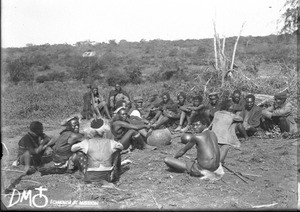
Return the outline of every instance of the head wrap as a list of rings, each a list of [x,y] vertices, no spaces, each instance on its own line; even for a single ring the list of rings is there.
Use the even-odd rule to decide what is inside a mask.
[[[33,123],[32,121],[29,128],[30,130],[31,131],[33,132],[36,133],[41,130],[43,126],[41,122],[37,121],[33,121]]]
[[[179,97],[180,96],[182,96],[185,100],[186,98],[186,93],[184,92],[180,92],[177,96],[177,100]]]
[[[67,126],[71,120],[79,120],[79,117],[77,116],[71,116],[65,119],[61,122],[61,126]]]
[[[281,99],[286,99],[287,97],[287,93],[283,92],[279,93],[278,93],[274,95],[274,98]]]
[[[104,121],[100,118],[96,118],[98,119],[95,119],[92,121],[90,126],[92,127],[90,128],[97,129],[98,129],[102,127],[104,123]]]

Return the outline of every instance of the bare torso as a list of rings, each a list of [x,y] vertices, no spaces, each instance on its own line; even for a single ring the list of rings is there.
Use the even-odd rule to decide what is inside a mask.
[[[220,151],[218,145],[217,137],[216,137],[215,133],[209,130],[205,131],[199,135],[194,136],[193,139],[195,139],[196,143],[197,153],[197,160],[200,167],[207,170],[214,171],[219,167],[220,159]]]
[[[124,127],[119,123],[124,121],[116,120],[118,121],[114,121],[111,126],[111,131],[113,135],[114,135],[117,140],[121,139],[123,136],[128,130],[128,129]]]

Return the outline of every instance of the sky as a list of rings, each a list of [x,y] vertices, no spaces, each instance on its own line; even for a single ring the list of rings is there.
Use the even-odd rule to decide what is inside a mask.
[[[41,45],[46,43],[53,44],[61,44],[63,43],[74,44],[79,41],[84,41],[88,40],[98,42],[106,42],[113,40],[139,41],[143,39],[147,41],[156,39],[171,40],[212,38],[214,34],[213,25],[213,20],[215,20],[217,31],[221,37],[226,37],[237,36],[240,32],[242,24],[245,23],[241,33],[242,36],[264,36],[278,33],[278,21],[282,12],[281,10],[286,0],[1,0],[1,46],[5,48],[8,47],[23,47],[27,44]]]

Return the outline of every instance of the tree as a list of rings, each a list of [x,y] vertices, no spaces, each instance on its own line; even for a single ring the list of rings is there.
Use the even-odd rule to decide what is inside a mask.
[[[285,4],[282,9],[284,12],[281,17],[279,21],[283,21],[283,26],[280,31],[280,34],[289,33],[287,34],[292,34],[296,32],[297,32],[298,26],[297,26],[299,18],[300,7],[299,6],[298,0],[287,0]]]
[[[33,64],[29,62],[29,60],[24,56],[22,56],[16,59],[9,59],[6,61],[7,63],[6,71],[9,73],[9,81],[16,83],[20,82],[21,81],[32,81],[34,77],[34,74],[31,68]]]

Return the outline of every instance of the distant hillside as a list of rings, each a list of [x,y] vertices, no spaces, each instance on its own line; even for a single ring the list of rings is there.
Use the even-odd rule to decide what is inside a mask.
[[[87,41],[78,42],[74,45],[63,44],[51,45],[47,44],[43,45],[32,45],[22,48],[10,48],[2,49],[2,76],[4,76],[5,82],[34,81],[41,83],[45,81],[54,81],[81,80],[88,82],[95,78],[101,82],[111,84],[121,79],[122,84],[130,83],[137,84],[146,81],[162,81],[174,78],[179,74],[186,73],[184,80],[188,80],[189,73],[200,70],[203,67],[209,67],[213,68],[214,62],[213,39],[185,40],[170,41],[157,39],[149,41],[142,40],[139,42],[129,42],[122,40],[117,44],[113,39],[108,43],[99,43]],[[268,64],[283,64],[288,65],[296,63],[296,37],[291,35],[272,35],[263,37],[240,37],[236,53],[235,64],[244,70],[251,72],[267,74],[272,71],[274,65],[268,68]],[[226,44],[225,53],[230,62],[236,37],[231,37],[226,39]],[[95,51],[95,57],[82,57],[82,54],[88,50]],[[264,66],[263,70],[259,69]]]

